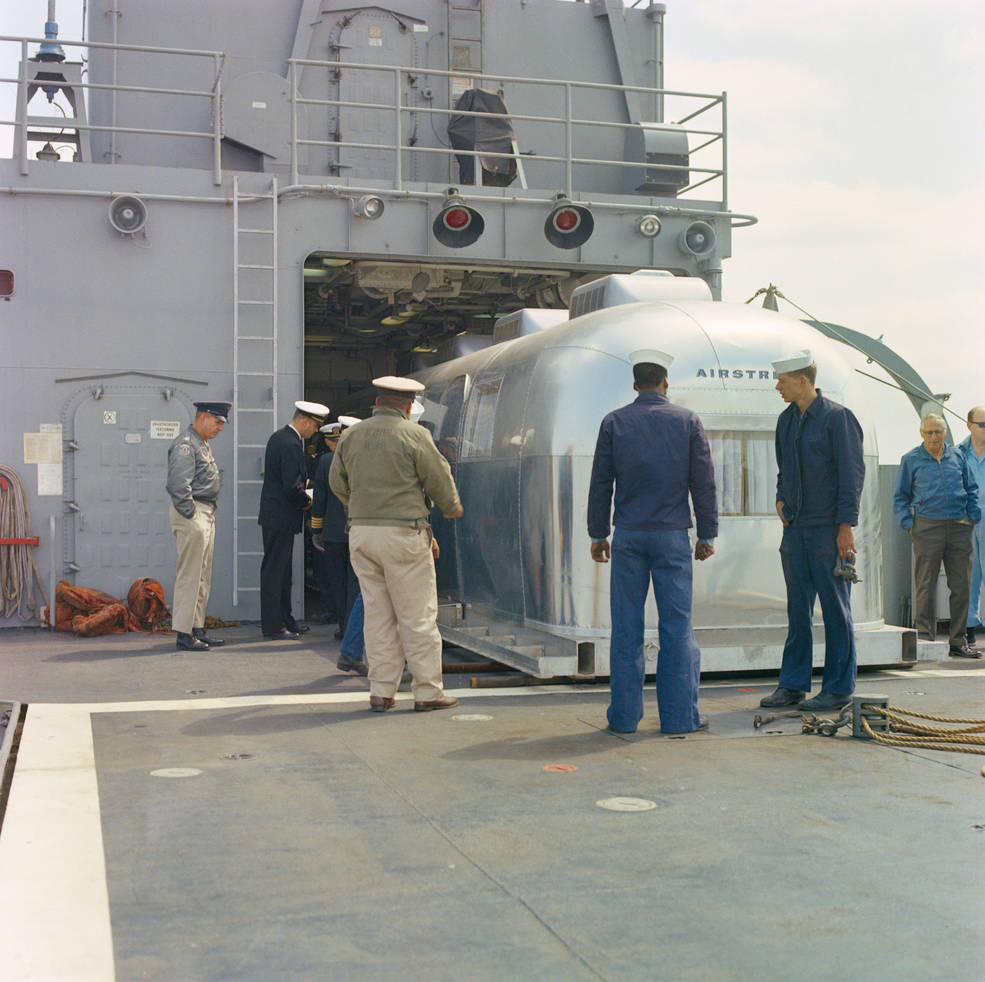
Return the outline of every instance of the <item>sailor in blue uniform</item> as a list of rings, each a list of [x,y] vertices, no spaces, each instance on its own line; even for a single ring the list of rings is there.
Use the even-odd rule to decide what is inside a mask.
[[[361,421],[357,417],[339,416],[338,421],[321,427],[328,450],[319,458],[313,483],[313,500],[311,512],[312,543],[317,552],[317,576],[322,596],[322,612],[334,611],[338,627],[335,633],[335,640],[343,640],[348,620],[359,592],[358,581],[350,563],[346,511],[341,502],[330,490],[328,480],[331,465],[342,431]],[[366,675],[365,661],[353,659],[343,651],[338,661],[338,668]]]
[[[610,605],[611,615],[609,728],[616,732],[635,732],[644,712],[644,608],[651,580],[659,614],[659,650],[656,677],[657,699],[662,733],[689,733],[705,725],[697,709],[700,656],[691,625],[692,595],[692,567],[688,528],[692,527],[689,497],[696,517],[698,540],[693,557],[701,561],[713,555],[718,516],[715,477],[707,438],[697,415],[667,400],[667,371],[673,356],[651,349],[630,353],[637,400],[608,414],[602,421],[595,451],[588,500],[588,525],[592,558],[601,564],[610,561],[610,517],[615,483],[614,531],[611,548]]]
[[[768,708],[791,705],[811,711],[839,708],[848,703],[856,685],[856,653],[850,601],[850,580],[841,574],[843,561],[855,557],[854,527],[857,523],[864,476],[863,431],[852,411],[827,398],[815,387],[816,369],[809,350],[772,362],[779,378],[775,387],[789,407],[778,418],[774,443],[778,467],[776,509],[783,526],[780,554],[787,593],[788,633],[783,652],[778,688],[759,704]],[[813,644],[811,624],[816,597],[820,602],[825,631],[825,658],[821,692],[812,699],[804,699],[811,687]]]

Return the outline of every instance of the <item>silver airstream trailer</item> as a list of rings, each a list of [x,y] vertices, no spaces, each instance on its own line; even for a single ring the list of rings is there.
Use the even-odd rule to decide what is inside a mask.
[[[653,272],[609,276],[580,287],[571,298],[572,319],[536,329],[542,318],[511,314],[510,323],[528,321],[513,339],[419,373],[426,386],[424,421],[452,465],[466,511],[462,520],[435,525],[443,554],[438,566],[444,637],[539,676],[608,674],[609,605],[608,567],[591,561],[586,528],[587,493],[598,426],[607,412],[634,399],[628,352],[655,345],[674,354],[670,398],[698,413],[710,438],[716,471],[721,522],[715,557],[695,567],[694,620],[705,671],[776,669],[786,631],[785,592],[778,555],[781,527],[775,513],[774,427],[782,406],[770,361],[788,350],[809,347],[814,352],[822,391],[853,409],[864,427],[867,474],[857,532],[859,582],[852,594],[860,664],[888,664],[914,657],[911,633],[883,624],[875,430],[844,348],[797,320],[771,311],[714,301],[704,281]],[[656,657],[656,610],[651,598],[647,626],[648,656]],[[816,657],[823,662],[823,627],[815,626]]]

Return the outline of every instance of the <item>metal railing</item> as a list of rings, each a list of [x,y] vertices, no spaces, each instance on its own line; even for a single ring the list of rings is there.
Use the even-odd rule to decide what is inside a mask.
[[[596,166],[624,169],[654,168],[666,172],[685,172],[705,175],[678,190],[680,196],[712,181],[721,180],[721,209],[727,209],[727,114],[725,93],[711,94],[630,85],[488,74],[458,70],[450,71],[399,66],[304,59],[288,59],[288,73],[291,113],[291,184],[298,184],[299,148],[308,146],[377,150],[393,154],[392,182],[395,190],[403,190],[403,157],[415,154],[498,159],[519,159],[524,162],[556,164],[563,168],[563,180],[553,183],[570,196],[575,189],[573,175],[575,166]],[[508,118],[523,135],[516,123],[531,123],[557,127],[565,153],[513,153],[467,150],[444,146],[432,147],[406,143],[402,138],[405,116],[418,114],[437,118],[457,116],[488,118],[485,113],[404,103],[403,95],[404,81],[426,79],[469,79],[476,84],[489,83],[497,88],[534,86],[563,93],[564,115],[533,114],[509,110]],[[650,96],[661,105],[669,99],[694,105],[671,123],[680,133],[705,139],[689,149],[690,158],[711,147],[719,146],[718,166],[706,167],[691,164],[652,163],[575,155],[574,148],[577,127],[630,131],[642,124],[578,116],[574,114],[575,93],[581,90]],[[309,106],[393,113],[393,139],[388,142],[368,142],[311,138],[299,135],[298,107]],[[306,66],[336,73],[351,71],[387,73],[393,77],[393,100],[388,103],[360,102],[351,100],[306,98],[299,95],[298,71]],[[718,128],[701,129],[684,125],[717,108],[719,115]],[[510,98],[507,103],[521,106],[525,100]],[[662,120],[646,120],[642,125],[652,122],[664,124]],[[621,193],[621,186],[608,193]]]
[[[665,173],[687,173],[688,183],[676,191],[679,197],[718,181],[714,196],[722,211],[727,210],[727,110],[725,93],[711,94],[608,83],[487,74],[468,71],[290,58],[287,63],[290,122],[290,185],[299,185],[303,155],[311,149],[379,151],[392,161],[382,179],[398,192],[405,190],[408,160],[446,156],[451,173],[457,157],[513,159],[548,175],[541,186],[564,190],[569,196],[580,190],[575,176],[580,169],[607,168],[610,176],[626,169],[657,169]],[[84,49],[104,49],[114,53],[112,82],[82,82],[79,86],[87,98],[91,92],[105,91],[113,94],[110,124],[86,121],[78,126],[80,141],[93,132],[211,140],[214,184],[222,184],[222,79],[226,58],[224,52],[103,42],[59,40],[60,45]],[[446,83],[450,92],[459,80],[504,92],[517,141],[545,145],[545,150],[498,152],[470,150],[444,145],[432,124],[437,146],[420,144],[406,136],[416,118],[484,117],[489,115],[424,104],[411,104],[406,95],[425,80]],[[630,131],[650,122],[667,125],[663,120],[621,122],[585,111],[586,95],[615,94],[624,113],[627,94],[652,99],[653,106],[678,109],[669,123],[690,142],[687,164],[628,160],[611,151],[603,157],[577,151],[593,131]],[[189,57],[212,60],[212,87],[197,89],[119,83],[115,55],[120,50],[154,56]],[[119,94],[209,99],[212,126],[209,130],[117,125],[116,98]],[[345,71],[390,75],[391,102],[373,102],[303,96],[299,90],[301,72],[323,72],[337,81]],[[391,114],[390,138],[378,141],[323,138],[326,132],[309,132],[302,117],[303,109]],[[43,43],[44,39],[1,35],[0,42],[20,43],[21,67],[18,79],[0,78],[0,83],[17,85],[16,119],[0,119],[0,127],[15,128],[14,154],[23,175],[29,174],[28,133],[49,118],[28,116],[28,88],[40,84],[28,79],[29,46]],[[561,102],[562,112],[526,112],[525,105]],[[596,188],[602,194],[623,194],[622,181],[613,180],[614,187]],[[309,172],[312,176],[339,170],[337,164]],[[712,120],[706,127],[692,125],[701,117]],[[46,62],[54,73],[59,63]]]
[[[210,139],[213,147],[213,180],[216,185],[222,184],[221,151],[221,106],[222,96],[221,81],[225,60],[224,52],[90,41],[72,41],[59,39],[59,45],[87,50],[104,49],[114,53],[113,73],[118,72],[114,54],[125,51],[154,55],[186,56],[211,59],[214,65],[214,82],[209,90],[196,90],[134,85],[121,85],[116,78],[110,83],[79,82],[73,85],[87,97],[89,92],[103,90],[113,94],[113,118],[110,125],[95,124],[87,120],[77,126],[79,140],[87,139],[90,132],[105,132],[111,134],[141,134],[171,137]],[[116,124],[116,95],[122,92],[157,95],[173,95],[206,98],[210,103],[212,127],[209,131],[166,129],[151,127],[122,127]],[[0,119],[0,126],[15,128],[14,157],[20,160],[20,173],[25,176],[29,173],[28,135],[31,128],[51,121],[57,126],[59,117],[28,117],[28,91],[31,86],[41,88],[45,82],[28,79],[29,45],[46,43],[44,38],[0,35],[0,42],[15,42],[20,44],[20,68],[18,79],[0,78],[0,83],[17,85],[16,119]],[[49,76],[57,73],[60,62],[44,62],[45,71]],[[57,79],[47,78],[48,85],[60,87]],[[115,154],[110,161],[115,164]]]

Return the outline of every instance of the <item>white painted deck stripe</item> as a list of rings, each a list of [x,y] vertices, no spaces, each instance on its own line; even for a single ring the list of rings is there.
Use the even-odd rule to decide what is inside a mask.
[[[115,975],[90,711],[80,706],[30,706],[23,731],[0,843],[0,867],[10,903],[0,921],[0,945],[4,977],[32,982],[76,982],[112,982]]]

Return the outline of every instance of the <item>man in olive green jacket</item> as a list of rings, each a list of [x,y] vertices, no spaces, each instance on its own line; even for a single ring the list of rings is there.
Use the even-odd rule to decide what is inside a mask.
[[[459,517],[464,513],[448,463],[435,446],[428,430],[408,420],[414,396],[425,387],[413,380],[389,376],[373,380],[378,392],[372,417],[342,433],[329,473],[329,487],[348,510],[350,559],[359,580],[365,608],[365,637],[371,711],[384,712],[392,707],[405,661],[411,673],[415,711],[451,708],[458,700],[444,695],[441,662],[442,641],[436,624],[437,600],[434,560],[438,554],[428,518],[433,502],[447,519]]]

